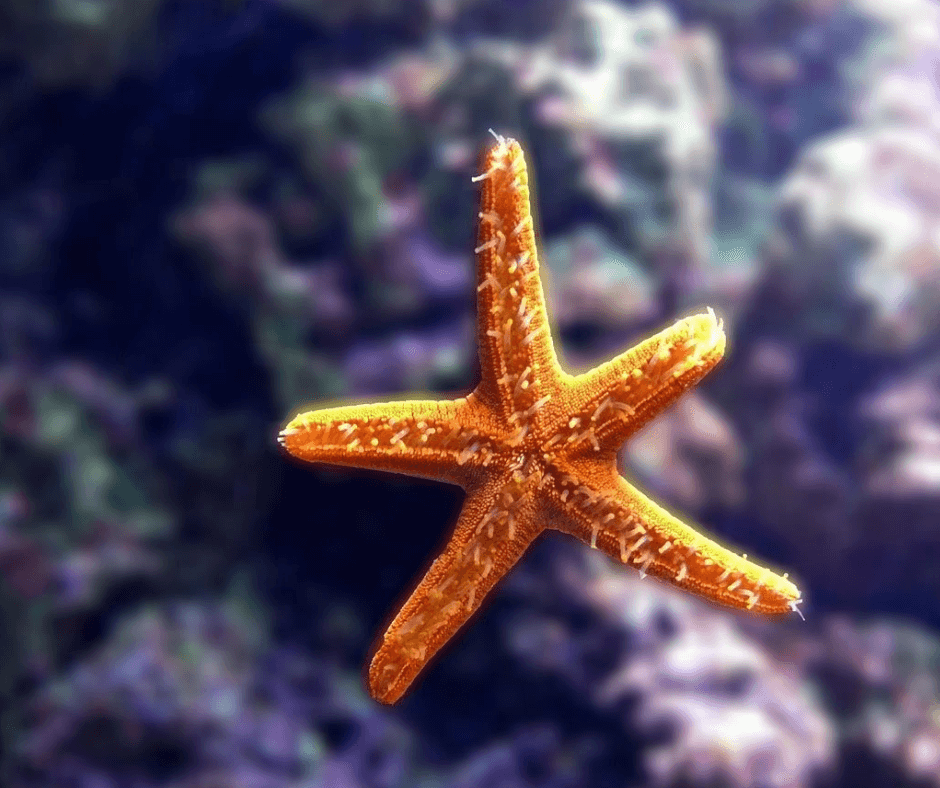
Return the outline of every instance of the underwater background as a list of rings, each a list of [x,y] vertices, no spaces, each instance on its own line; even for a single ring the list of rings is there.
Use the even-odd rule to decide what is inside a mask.
[[[940,3],[926,0],[314,0],[0,0],[0,786],[12,788],[940,788]],[[475,184],[490,129],[520,139],[527,153],[556,345],[572,371],[609,358],[678,318],[712,305],[726,322],[727,359],[697,388],[624,447],[622,469],[648,492],[730,545],[799,579],[806,618],[771,619],[713,606],[619,565],[559,534],[544,536],[398,706],[382,707],[367,697],[361,675],[373,638],[446,536],[463,500],[459,489],[398,477],[301,466],[278,450],[276,430],[301,408],[338,397],[381,401],[415,391],[455,397],[475,385]]]

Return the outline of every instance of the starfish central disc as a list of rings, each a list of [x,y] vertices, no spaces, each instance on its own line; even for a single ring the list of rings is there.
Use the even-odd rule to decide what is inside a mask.
[[[569,533],[621,562],[721,604],[773,614],[797,610],[801,593],[791,581],[724,548],[650,500],[618,474],[615,455],[626,439],[669,406],[722,359],[726,335],[712,309],[684,319],[601,366],[575,377],[562,370],[554,351],[540,278],[523,152],[517,141],[500,137],[485,156],[485,171],[474,179],[482,184],[477,253],[478,328],[481,382],[468,397],[442,401],[413,400],[326,408],[298,414],[278,437],[289,453],[305,461],[384,470],[459,484],[468,494],[446,549],[435,560],[379,640],[368,674],[370,694],[383,703],[397,702],[432,657],[476,611],[485,597],[541,533],[551,529]]]

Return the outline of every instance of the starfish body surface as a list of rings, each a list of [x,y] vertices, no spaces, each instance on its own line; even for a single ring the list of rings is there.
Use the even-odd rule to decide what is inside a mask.
[[[720,361],[726,344],[721,324],[712,311],[688,317],[601,366],[575,377],[562,370],[554,351],[539,273],[524,154],[516,140],[501,138],[486,154],[479,219],[478,272],[478,326],[481,381],[471,394],[455,400],[397,402],[341,406],[301,413],[284,428],[278,439],[290,454],[309,462],[378,469],[458,484],[466,490],[466,499],[450,540],[404,603],[377,646],[368,673],[368,691],[381,703],[396,703],[432,657],[478,609],[482,601],[542,532],[552,529],[570,534],[621,562],[724,605],[774,614],[796,610],[801,594],[793,582],[734,553],[691,528],[638,491],[617,470],[616,455],[624,441],[672,403]]]

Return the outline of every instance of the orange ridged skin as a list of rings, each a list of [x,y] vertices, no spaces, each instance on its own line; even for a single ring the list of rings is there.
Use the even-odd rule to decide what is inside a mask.
[[[486,156],[479,221],[478,272],[478,322],[482,381],[468,397],[450,401],[411,401],[334,407],[300,414],[287,425],[278,439],[291,455],[311,462],[386,470],[459,484],[468,494],[451,538],[384,633],[368,669],[368,690],[378,702],[394,703],[404,694],[427,663],[479,607],[486,596],[543,530],[561,530],[646,573],[725,605],[772,614],[796,611],[801,595],[794,583],[733,553],[676,518],[634,488],[616,470],[616,454],[624,441],[699,381],[723,357],[726,336],[712,311],[686,318],[603,365],[575,377],[562,370],[554,351],[539,273],[524,154],[516,141],[499,137]]]

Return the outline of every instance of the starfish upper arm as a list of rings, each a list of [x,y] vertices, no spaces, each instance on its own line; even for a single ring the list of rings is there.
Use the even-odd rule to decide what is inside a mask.
[[[483,180],[476,253],[478,266],[477,291],[479,331],[479,351],[482,377],[480,397],[507,421],[515,415],[519,421],[538,422],[540,410],[548,403],[547,390],[553,388],[559,375],[541,283],[529,197],[528,176],[521,148],[517,141],[498,138],[498,144],[487,152],[485,172],[479,178]]]
[[[564,403],[551,403],[545,412],[548,429],[583,447],[584,452],[603,450],[613,454],[633,434],[704,377],[722,358],[725,347],[725,337],[721,324],[712,310],[679,321],[628,351],[580,376],[575,377],[568,388],[569,394]]]

